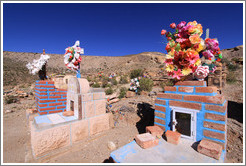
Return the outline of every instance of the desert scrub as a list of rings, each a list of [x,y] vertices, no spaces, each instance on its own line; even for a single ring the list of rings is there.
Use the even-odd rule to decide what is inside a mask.
[[[174,84],[173,80],[168,80],[170,79],[163,81],[160,83],[160,87],[164,90],[164,87],[167,86],[173,86]]]
[[[226,82],[229,84],[233,84],[237,82],[236,76],[235,73],[231,72],[229,72],[226,77]]]
[[[228,66],[227,66],[229,71],[236,71],[238,69],[238,65],[237,64],[229,63]]]
[[[12,95],[7,95],[9,96],[5,96],[4,100],[6,104],[16,103],[18,100],[18,98],[17,97]]]
[[[95,88],[99,88],[100,86],[101,85],[97,82],[93,84],[92,87]]]
[[[134,69],[136,70],[132,70],[130,74],[130,77],[131,79],[142,76],[143,74],[143,70],[141,69]]]
[[[119,99],[120,97],[120,99],[125,97],[127,89],[128,88],[122,87],[120,89],[120,93],[118,97]]]
[[[103,79],[102,82],[102,87],[104,88],[108,87],[108,80],[107,79]]]
[[[112,88],[110,88],[112,87],[108,88],[105,90],[105,94],[108,95],[114,94],[112,93],[114,92]]]
[[[154,84],[153,80],[148,78],[144,78],[140,79],[139,83],[140,87],[140,91],[146,91],[150,92],[152,89],[154,85]]]
[[[117,85],[118,83],[116,79],[117,78],[113,78],[109,81],[113,84],[111,85]]]
[[[125,74],[124,76],[120,76],[120,80],[119,83],[122,84],[127,84],[128,83],[127,76]]]

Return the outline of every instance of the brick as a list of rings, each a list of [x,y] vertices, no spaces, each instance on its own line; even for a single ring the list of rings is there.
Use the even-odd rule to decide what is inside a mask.
[[[43,93],[35,92],[35,94],[43,95],[47,95],[47,93]]]
[[[53,110],[56,108],[54,107],[50,107],[48,108],[41,108],[38,110],[42,111]]]
[[[57,110],[58,109],[66,108],[66,106],[57,106]]]
[[[48,113],[46,112],[42,112],[38,111],[38,112],[40,115],[44,115]]]
[[[182,107],[187,108],[199,110],[201,110],[201,104],[197,103],[182,102],[180,101],[169,101],[169,105],[172,106]]]
[[[162,131],[166,131],[165,126],[162,126],[155,123],[154,126],[157,126],[161,128],[162,129],[164,130]]]
[[[43,80],[45,81],[42,80],[37,82],[39,83],[37,84],[54,84],[54,81],[47,81]]]
[[[144,134],[139,134],[135,136],[135,140],[138,145],[142,148],[145,149],[153,147],[157,145],[158,145],[159,141],[159,139],[158,139],[149,133],[142,133]]]
[[[188,86],[205,86],[205,81],[180,81],[175,84],[175,85]]]
[[[62,105],[62,103],[50,103],[49,106],[53,106]]]
[[[42,91],[47,91],[47,89],[41,89],[35,88],[35,90]]]
[[[213,86],[209,87],[196,87],[196,93],[217,93],[218,88],[216,87],[211,87]]]
[[[194,87],[179,87],[178,90],[180,92],[192,93],[194,91]]]
[[[155,106],[155,110],[162,111],[162,112],[166,112],[166,107],[159,106]]]
[[[146,128],[146,132],[148,132],[154,136],[158,138],[161,138],[164,132],[165,131],[158,126],[147,126]]]
[[[49,111],[49,115],[51,113],[58,113],[63,111],[61,110],[57,110],[55,111]]]
[[[58,101],[66,101],[68,99],[58,99]]]
[[[53,86],[51,85],[36,85],[36,87],[49,88],[55,88],[54,84]]]
[[[38,106],[41,107],[47,107],[47,104],[41,104],[37,103]]]
[[[182,100],[182,95],[177,94],[165,93],[158,93],[157,96],[157,98],[161,98],[172,99],[178,99]]]
[[[216,123],[205,121],[203,122],[203,126],[208,128],[222,131],[225,131],[225,125],[223,124]]]
[[[165,134],[167,139],[167,142],[171,143],[176,145],[179,144],[181,136],[181,134],[180,133],[168,130],[167,130]]]
[[[166,105],[166,101],[164,100],[160,100],[156,99],[155,102],[157,104]]]
[[[50,95],[59,95],[68,94],[65,92],[54,92],[50,93]]]
[[[57,101],[55,100],[41,100],[38,102],[42,103],[55,102]]]
[[[65,113],[64,111],[62,115],[65,116],[74,116],[74,111],[65,111]]]
[[[165,119],[165,114],[161,113],[155,111],[155,116],[160,117]]]
[[[164,89],[166,91],[176,91],[176,87],[170,86],[165,86]]]
[[[55,89],[46,89],[49,91],[55,91]]]
[[[199,143],[197,148],[198,152],[205,155],[216,159],[219,160],[222,152],[222,146],[219,144],[212,142],[208,140],[201,140],[200,143]]]
[[[213,138],[221,140],[225,140],[225,134],[211,131],[207,130],[204,129],[203,131],[203,135],[207,137]]]
[[[216,141],[205,138],[202,139],[205,140],[209,140],[210,141],[221,145],[223,150],[227,149],[226,148],[226,144],[221,142]]]
[[[49,96],[49,98],[56,98],[57,99],[62,97],[60,96]]]
[[[47,99],[49,97],[47,96],[36,96],[40,99]]]
[[[208,119],[218,121],[225,121],[226,120],[226,116],[222,115],[215,114],[209,113],[205,113],[205,119]]]
[[[207,104],[205,105],[205,109],[208,110],[219,112],[224,113],[226,111],[227,107],[227,101],[224,105],[224,106],[211,105]]]
[[[159,119],[160,118],[155,118],[155,122],[158,123],[165,125],[165,120]]]
[[[213,96],[206,96],[190,95],[184,95],[184,100],[189,101],[205,102],[206,103],[222,104],[224,103],[225,99],[225,97],[221,95]]]

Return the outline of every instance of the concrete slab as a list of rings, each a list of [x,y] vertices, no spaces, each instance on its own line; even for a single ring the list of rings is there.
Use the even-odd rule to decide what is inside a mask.
[[[58,114],[51,114],[47,115],[47,116],[52,123],[53,124],[57,124],[66,122],[65,121],[65,119],[63,118]]]
[[[218,160],[211,158],[199,153],[191,147],[193,143],[189,140],[185,139],[181,139],[179,144],[177,145],[172,144],[167,142],[163,139],[160,139],[158,145],[154,147],[147,149],[143,149],[133,141],[118,149],[112,152],[111,155],[115,162],[122,163],[223,163],[223,157],[219,160]]]

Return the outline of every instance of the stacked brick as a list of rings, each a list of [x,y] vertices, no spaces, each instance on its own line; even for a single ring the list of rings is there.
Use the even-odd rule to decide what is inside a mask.
[[[172,129],[171,125],[172,117],[171,115],[172,109],[171,107],[180,107],[190,109],[198,110],[196,122],[197,122],[196,133],[196,141],[199,141],[203,139],[206,139],[222,145],[224,150],[226,147],[226,132],[227,102],[223,96],[217,93],[217,87],[207,87],[205,81],[183,81],[176,83],[174,87],[166,86],[165,89],[165,93],[159,93],[155,102],[155,125],[159,126],[165,131]]]
[[[54,83],[54,81],[44,80],[38,80],[40,81],[36,81],[35,89],[35,93],[36,107],[39,115],[42,115],[55,113],[62,112],[66,111],[66,107],[67,91],[63,89],[59,89],[55,88]]]

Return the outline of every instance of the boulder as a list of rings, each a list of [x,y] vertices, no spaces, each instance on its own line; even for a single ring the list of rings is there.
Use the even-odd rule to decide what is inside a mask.
[[[135,92],[131,91],[127,91],[126,94],[126,98],[134,97],[136,94]]]

